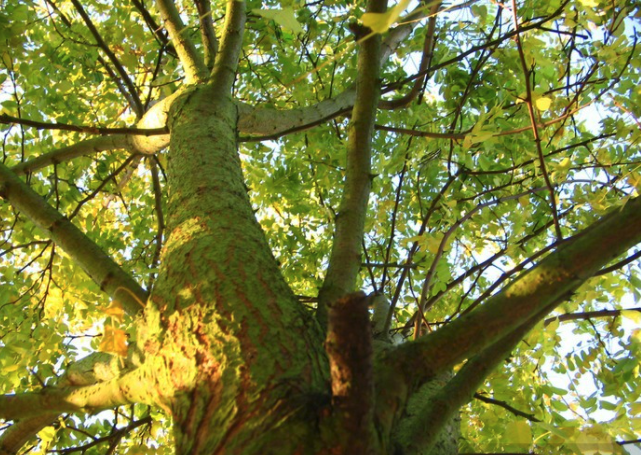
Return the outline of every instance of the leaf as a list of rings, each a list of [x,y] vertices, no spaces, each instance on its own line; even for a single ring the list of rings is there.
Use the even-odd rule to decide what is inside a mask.
[[[598,1],[596,0],[579,0],[581,4],[585,7],[590,8],[596,8],[598,5]]]
[[[505,429],[505,442],[510,445],[526,446],[529,447],[532,442],[532,432],[530,427],[528,423],[524,421],[516,421],[508,423]]]
[[[289,7],[281,9],[254,9],[252,12],[264,18],[272,20],[282,27],[290,30],[296,34],[305,32],[296,18],[293,8]]]
[[[401,0],[395,7],[391,8],[385,13],[366,13],[362,15],[361,22],[375,33],[381,34],[387,31],[396,21],[401,14],[407,7],[409,4],[410,0]]]
[[[125,313],[121,303],[117,300],[113,300],[110,305],[110,306],[105,309],[103,313],[113,318],[119,322],[122,322]]]
[[[621,310],[621,315],[626,318],[637,324],[641,324],[641,312],[636,310]]]
[[[114,353],[125,358],[127,355],[127,336],[125,331],[106,326],[98,349],[102,352],[107,352]]]
[[[552,101],[552,99],[548,97],[541,97],[537,99],[536,98],[535,104],[538,110],[543,111],[545,111],[549,109],[551,105]]]

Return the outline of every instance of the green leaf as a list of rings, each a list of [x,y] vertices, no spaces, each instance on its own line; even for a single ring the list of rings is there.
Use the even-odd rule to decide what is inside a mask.
[[[281,9],[255,9],[251,11],[267,19],[271,19],[283,28],[290,30],[296,34],[305,32],[304,31],[297,19],[292,7],[288,7]]]

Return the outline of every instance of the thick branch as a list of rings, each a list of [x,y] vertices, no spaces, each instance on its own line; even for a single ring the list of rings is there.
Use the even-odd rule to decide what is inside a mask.
[[[46,412],[61,414],[61,413],[74,412],[92,413],[122,405],[137,403],[155,404],[156,398],[154,388],[149,385],[150,375],[146,368],[141,367],[112,380],[87,386],[54,388],[46,388],[39,392],[30,392],[0,396],[0,418],[7,420],[14,420],[39,416]]]
[[[199,23],[203,45],[204,45],[205,63],[208,69],[212,69],[218,49],[218,45],[212,20],[210,0],[194,0],[199,16]]]
[[[180,15],[173,0],[157,0],[157,7],[161,14],[165,27],[168,32],[185,72],[186,80],[187,85],[199,82],[205,79],[208,75],[207,68],[201,56],[196,49],[193,43],[186,34],[186,29],[180,17]]]
[[[318,316],[322,325],[325,321],[327,305],[344,295],[354,290],[361,262],[361,249],[365,221],[371,183],[371,152],[377,106],[380,98],[380,83],[379,79],[380,59],[380,35],[375,35],[360,43],[357,65],[356,98],[348,131],[346,174],[342,198],[336,219],[334,236],[327,274],[319,294]],[[370,0],[368,7],[369,12],[383,12],[386,8],[386,0]]]
[[[326,347],[330,363],[332,386],[332,404],[339,420],[338,425],[348,437],[343,443],[343,453],[368,453],[373,434],[373,407],[372,341],[367,298],[363,292],[350,294],[334,303],[329,307]]]
[[[96,352],[70,365],[56,387],[85,386],[115,379],[128,369],[132,367],[132,363],[112,354]],[[57,420],[59,413],[49,413],[42,409],[43,414],[18,420],[0,434],[0,455],[14,455],[32,438],[41,430]]]
[[[428,453],[435,442],[441,429],[450,421],[463,405],[470,401],[487,376],[505,359],[521,340],[536,324],[539,318],[533,318],[499,341],[484,350],[479,354],[469,360],[453,378],[436,394],[432,396],[427,407],[414,417],[404,430],[403,438],[398,441],[405,445],[403,453]]]
[[[27,174],[48,166],[64,162],[75,158],[109,150],[128,149],[129,147],[128,139],[126,135],[115,135],[113,136],[100,137],[82,141],[76,144],[51,151],[43,154],[31,160],[19,164],[10,169],[17,175]]]
[[[230,96],[232,86],[235,80],[239,57],[241,53],[243,36],[246,17],[244,0],[228,0],[223,31],[221,38],[220,49],[216,56],[214,67],[212,73],[211,84],[217,93],[225,94],[223,96]]]
[[[256,140],[274,139],[283,135],[311,128],[334,118],[340,115],[347,114],[352,110],[356,99],[356,90],[353,86],[334,97],[306,107],[286,110],[276,110],[272,108],[256,108],[247,104],[237,103],[239,112],[239,131],[244,134],[262,136]],[[426,16],[428,10],[420,3],[412,13],[405,18],[405,23],[390,30],[381,45],[380,62],[384,62],[395,52],[398,47],[411,33],[422,18]]]
[[[4,165],[0,163],[0,195],[7,200],[37,226],[47,232],[58,246],[62,248],[100,287],[104,291],[114,299],[120,301],[129,314],[137,314],[143,307],[147,299],[147,293],[137,282],[92,241],[65,217],[53,208],[41,197]]]
[[[498,341],[536,315],[543,317],[563,298],[568,296],[602,267],[641,241],[641,198],[636,198],[627,202],[624,207],[615,209],[575,237],[565,242],[537,265],[478,308],[437,331],[415,342],[403,345],[386,353],[383,360],[388,367],[397,372],[396,379],[407,384],[421,383]],[[421,370],[415,367],[422,364]]]

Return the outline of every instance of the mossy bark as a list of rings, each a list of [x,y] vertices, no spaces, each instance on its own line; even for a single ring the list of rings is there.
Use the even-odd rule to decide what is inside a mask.
[[[156,346],[147,345],[144,349],[153,351],[165,371],[161,383],[167,406],[174,418],[177,453],[293,453],[309,436],[307,423],[297,423],[306,404],[327,386],[327,370],[320,332],[313,318],[296,299],[284,281],[254,215],[244,184],[236,143],[237,108],[230,100],[212,96],[207,86],[189,92],[175,104],[170,113],[171,142],[168,160],[169,199],[166,243],[163,252],[162,267],[151,301],[159,315],[160,336],[155,337]],[[280,427],[287,429],[287,436],[278,437]]]

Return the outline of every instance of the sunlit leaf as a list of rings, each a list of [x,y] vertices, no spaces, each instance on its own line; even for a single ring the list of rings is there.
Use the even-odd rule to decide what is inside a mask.
[[[552,101],[552,99],[548,97],[541,97],[536,99],[535,104],[538,110],[543,111],[545,111],[549,109],[551,105]]]
[[[271,19],[279,25],[297,34],[305,32],[296,18],[294,11],[292,7],[287,7],[282,9],[255,9],[251,11],[267,19]]]
[[[98,349],[102,352],[114,353],[122,357],[127,357],[127,335],[125,331],[107,326],[105,326],[103,335]]]
[[[361,22],[366,26],[370,28],[373,32],[381,34],[386,32],[397,20],[410,3],[410,0],[400,0],[398,4],[384,13],[371,13],[369,12],[362,15]]]

